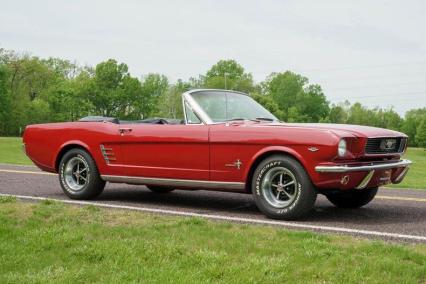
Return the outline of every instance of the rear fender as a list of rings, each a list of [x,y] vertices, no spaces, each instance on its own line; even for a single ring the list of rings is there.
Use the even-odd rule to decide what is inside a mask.
[[[81,148],[85,150],[91,155],[93,156],[91,147],[87,144],[79,140],[70,140],[72,141],[68,141],[60,146],[55,156],[55,164],[54,162],[55,167],[55,171],[58,172],[59,166],[60,161],[63,155],[69,150],[73,148]]]

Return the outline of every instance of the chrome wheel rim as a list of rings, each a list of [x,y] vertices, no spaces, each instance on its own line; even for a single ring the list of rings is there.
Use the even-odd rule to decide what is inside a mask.
[[[264,178],[262,182],[262,190],[263,196],[268,203],[273,207],[282,209],[287,207],[294,202],[297,195],[297,180],[292,172],[286,168],[282,167],[276,167],[268,171]]]
[[[77,156],[70,159],[66,164],[64,172],[64,176],[65,182],[70,189],[76,192],[81,191],[86,185],[89,181],[90,176],[89,169],[86,161],[80,157]]]

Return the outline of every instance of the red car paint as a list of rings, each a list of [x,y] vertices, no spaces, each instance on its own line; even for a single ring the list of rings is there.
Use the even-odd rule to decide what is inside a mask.
[[[72,147],[80,147],[87,150],[94,159],[102,176],[137,177],[218,182],[211,189],[222,190],[217,184],[224,183],[224,189],[243,192],[250,192],[251,174],[259,161],[268,155],[275,153],[282,153],[292,156],[302,164],[309,175],[314,185],[319,189],[351,189],[356,187],[369,172],[357,171],[345,173],[328,173],[315,171],[315,167],[321,165],[368,165],[375,163],[399,161],[403,153],[370,155],[363,153],[367,138],[378,137],[407,137],[405,134],[389,130],[364,126],[325,124],[298,124],[243,121],[204,125],[120,124],[108,122],[74,122],[43,124],[27,126],[23,138],[26,153],[40,169],[50,172],[58,172],[58,167],[62,154]],[[384,170],[376,170],[367,187],[373,187],[394,181],[406,167],[402,166]],[[348,154],[343,158],[339,158],[336,151],[338,143],[344,137],[348,143]],[[110,159],[108,164],[102,153],[101,145],[108,149]],[[228,183],[243,183],[244,187],[231,189],[225,186]],[[182,188],[199,188],[195,185],[183,185]]]

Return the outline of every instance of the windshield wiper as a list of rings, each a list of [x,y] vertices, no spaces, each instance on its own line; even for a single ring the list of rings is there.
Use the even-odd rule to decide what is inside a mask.
[[[266,121],[271,122],[275,121],[275,120],[271,118],[267,118],[261,117],[259,118],[252,119],[244,118],[234,118],[226,120],[225,120],[226,122],[235,121],[247,121],[245,120],[249,121],[253,121],[255,122]]]
[[[233,119],[229,119],[225,120],[226,122],[231,121],[248,120],[249,119],[243,118],[231,118]]]
[[[258,117],[260,118],[256,118],[255,120],[272,121],[271,122],[275,120],[271,118]]]

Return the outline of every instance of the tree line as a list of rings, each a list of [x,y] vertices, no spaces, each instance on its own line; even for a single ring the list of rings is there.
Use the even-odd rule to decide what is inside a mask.
[[[179,80],[172,84],[164,74],[149,73],[139,78],[133,77],[129,72],[126,64],[110,59],[93,66],[82,66],[74,62],[57,58],[49,58],[45,59],[0,48],[0,136],[16,136],[21,134],[23,128],[29,124],[49,122],[74,121],[88,115],[112,116],[127,120],[154,117],[183,118],[180,94],[194,88],[224,88],[248,93],[281,120],[289,122],[324,122],[368,125],[401,131],[409,135],[411,146],[426,146],[426,108],[412,109],[402,117],[392,109],[368,108],[358,103],[351,104],[347,101],[339,104],[330,104],[320,85],[310,84],[308,78],[290,71],[279,73],[271,73],[263,82],[255,83],[251,74],[234,60],[220,60],[205,73],[191,78],[187,81]]]

